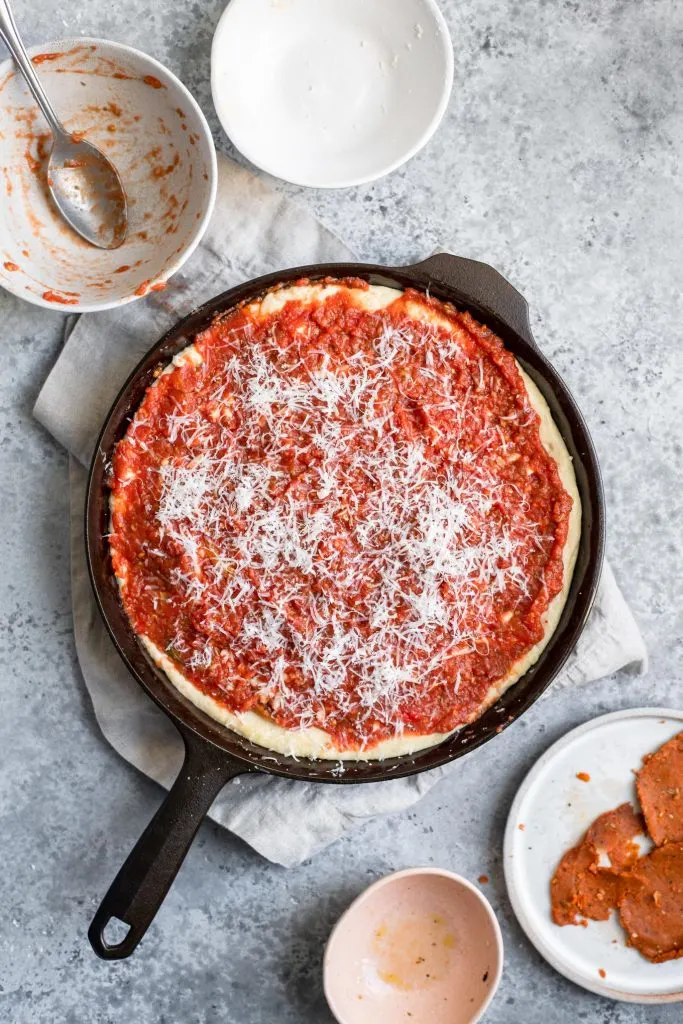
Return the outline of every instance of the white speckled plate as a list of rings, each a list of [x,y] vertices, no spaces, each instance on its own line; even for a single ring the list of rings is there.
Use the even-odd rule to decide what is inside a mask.
[[[445,111],[453,82],[453,51],[447,27],[435,0],[231,0],[217,27],[212,48],[212,93],[218,116],[235,146],[255,165],[272,174],[296,184],[324,188],[344,187],[371,181],[397,168],[421,149],[435,131]]]
[[[639,769],[643,756],[655,750],[683,729],[683,711],[657,708],[642,708],[612,713],[593,720],[567,734],[540,758],[521,786],[511,808],[504,840],[505,877],[512,906],[524,931],[541,954],[560,973],[582,987],[609,998],[638,1003],[658,1003],[683,1001],[683,959],[652,965],[635,950],[628,948],[616,914],[605,922],[590,921],[587,928],[553,925],[550,914],[550,880],[563,853],[577,843],[596,816],[628,800],[636,803],[633,771]],[[589,783],[577,779],[578,772],[590,775]]]

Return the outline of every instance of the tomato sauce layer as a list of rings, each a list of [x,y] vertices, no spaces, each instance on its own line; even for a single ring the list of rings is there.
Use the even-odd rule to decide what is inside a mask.
[[[113,459],[111,553],[123,604],[135,631],[166,652],[194,685],[233,712],[255,711],[289,730],[320,726],[341,749],[362,749],[398,735],[446,732],[478,715],[493,687],[544,637],[543,615],[563,584],[563,555],[572,503],[560,480],[556,463],[540,443],[539,422],[514,359],[491,331],[453,308],[408,290],[380,311],[360,308],[355,297],[368,286],[354,280],[318,302],[293,300],[268,315],[257,305],[238,308],[214,322],[149,388]]]

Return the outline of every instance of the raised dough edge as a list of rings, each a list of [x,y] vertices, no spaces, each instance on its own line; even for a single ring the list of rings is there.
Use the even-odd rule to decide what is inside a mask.
[[[433,735],[428,737],[414,736],[415,744],[403,742],[411,737],[399,737],[381,742],[371,751],[341,751],[336,748],[327,733],[315,727],[299,730],[288,730],[253,711],[238,713],[233,712],[199,689],[179,671],[175,663],[146,636],[142,634],[139,638],[157,666],[162,669],[176,688],[198,708],[220,723],[254,743],[275,752],[295,757],[335,760],[357,760],[384,759],[410,753],[439,742],[450,734]]]

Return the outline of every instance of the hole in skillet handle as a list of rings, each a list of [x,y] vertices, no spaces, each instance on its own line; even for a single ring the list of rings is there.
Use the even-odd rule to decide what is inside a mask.
[[[131,955],[146,932],[173,883],[199,827],[215,798],[229,780],[252,769],[230,757],[224,752],[183,727],[181,731],[185,745],[185,756],[182,768],[172,787],[115,878],[96,913],[88,931],[88,938],[95,953],[104,960],[120,960]]]
[[[121,945],[124,941],[131,929],[130,925],[115,917],[110,917],[105,927],[102,935],[104,944],[109,948],[115,948]]]
[[[419,278],[425,287],[441,284],[472,300],[480,307],[505,323],[525,341],[537,349],[530,327],[529,308],[526,299],[496,270],[488,264],[458,256],[448,252],[440,252],[419,263],[406,268],[413,278]]]

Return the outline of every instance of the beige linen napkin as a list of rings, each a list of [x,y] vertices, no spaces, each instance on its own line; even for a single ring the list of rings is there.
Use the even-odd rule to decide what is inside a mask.
[[[356,259],[344,244],[304,211],[227,158],[219,158],[219,188],[215,215],[200,248],[164,291],[117,310],[88,315],[68,324],[66,343],[35,404],[34,415],[70,453],[72,602],[78,659],[101,731],[114,748],[138,769],[168,788],[181,767],[183,744],[176,730],[128,673],[109,639],[94,602],[85,564],[83,525],[86,472],[99,429],[120,386],[142,355],[171,324],[210,297],[240,282],[277,269],[303,264]],[[298,864],[352,828],[375,815],[401,811],[413,804],[449,770],[447,766],[412,778],[368,785],[324,786],[261,776],[245,776],[228,784],[211,807],[210,817],[241,837],[269,860],[288,866]],[[645,670],[646,653],[640,632],[606,564],[594,610],[580,642],[555,685],[566,685],[601,678],[632,662]]]

